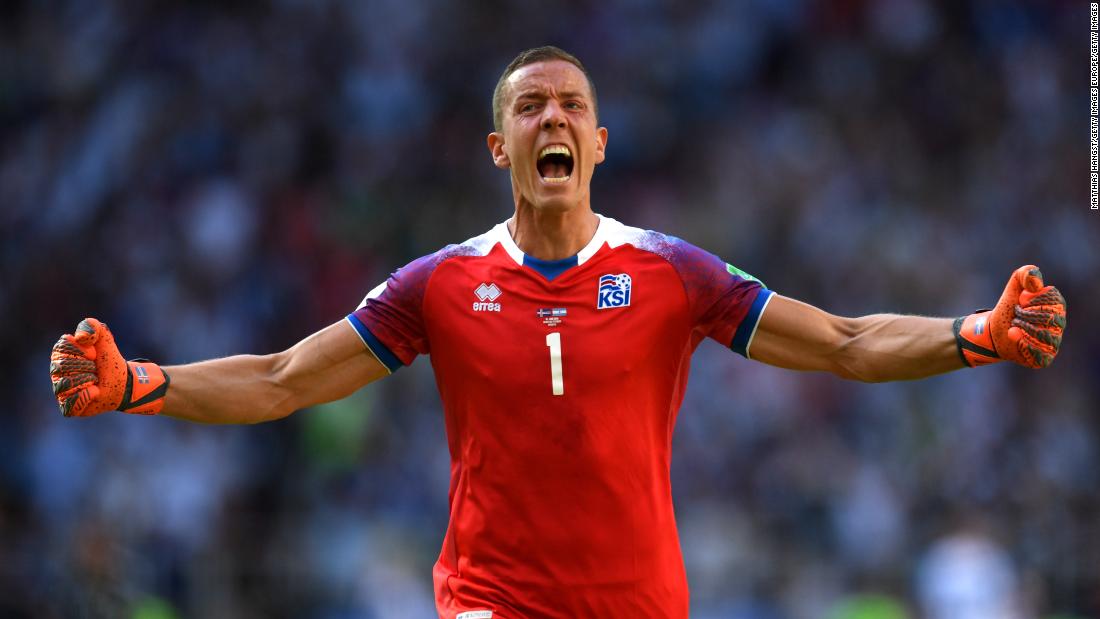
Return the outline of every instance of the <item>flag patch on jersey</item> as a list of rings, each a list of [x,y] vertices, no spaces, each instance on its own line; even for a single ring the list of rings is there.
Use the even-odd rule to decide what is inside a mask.
[[[567,308],[544,308],[536,310],[536,315],[541,318],[546,326],[553,327],[559,325],[567,314]]]
[[[598,290],[597,309],[625,307],[630,305],[632,283],[629,274],[607,274],[600,276]]]

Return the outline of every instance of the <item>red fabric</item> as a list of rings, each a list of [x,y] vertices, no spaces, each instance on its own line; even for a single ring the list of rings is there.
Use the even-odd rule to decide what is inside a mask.
[[[659,253],[630,245],[604,246],[588,260],[550,281],[528,266],[521,266],[497,243],[484,257],[455,246],[412,263],[389,280],[385,290],[354,313],[373,334],[407,365],[417,353],[429,353],[442,399],[451,458],[450,521],[434,576],[438,611],[447,619],[467,610],[493,610],[495,618],[576,617],[687,618],[688,590],[674,518],[669,477],[671,435],[687,381],[690,354],[708,334],[727,346],[762,286],[730,274],[721,259],[663,234]],[[630,275],[630,306],[596,309],[599,280],[605,274]],[[550,352],[546,336],[560,333],[564,394],[553,395]],[[480,285],[497,285],[499,310],[476,310]],[[549,326],[538,310],[566,309],[559,325]]]

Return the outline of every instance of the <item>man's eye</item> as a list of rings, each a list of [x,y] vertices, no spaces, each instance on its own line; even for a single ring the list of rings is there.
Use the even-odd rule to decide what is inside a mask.
[[[569,101],[571,102],[567,102],[565,108],[577,110],[582,109],[583,106],[578,102],[574,101]]]
[[[523,113],[534,111],[535,107],[535,103],[525,103],[520,108],[520,112]]]

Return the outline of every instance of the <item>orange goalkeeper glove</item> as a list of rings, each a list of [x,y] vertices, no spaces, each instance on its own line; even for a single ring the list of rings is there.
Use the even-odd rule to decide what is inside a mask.
[[[1042,368],[1050,365],[1059,350],[1066,321],[1066,300],[1054,286],[1044,286],[1041,271],[1035,265],[1026,265],[1017,269],[1012,275],[996,307],[955,319],[954,331],[960,355],[966,365],[974,367],[1008,359],[1029,368]]]
[[[157,364],[144,360],[124,361],[107,326],[97,319],[87,318],[79,323],[74,334],[64,334],[52,348],[50,371],[53,389],[63,416],[90,416],[113,410],[138,414],[156,414],[161,411],[170,381],[169,377]]]

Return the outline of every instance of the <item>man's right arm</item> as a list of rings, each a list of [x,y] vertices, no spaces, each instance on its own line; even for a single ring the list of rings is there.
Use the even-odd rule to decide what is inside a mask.
[[[344,320],[311,335],[284,352],[264,356],[242,355],[165,368],[144,360],[125,362],[108,327],[93,317],[80,322],[74,334],[66,334],[55,344],[51,357],[51,378],[61,411],[65,416],[89,416],[112,410],[142,414],[161,414],[202,423],[234,424],[262,422],[282,418],[299,409],[345,397],[361,387],[388,374],[389,370],[368,350],[356,330]]]
[[[353,327],[343,320],[311,335],[284,352],[262,356],[243,355],[163,368],[172,378],[161,414],[202,423],[229,424],[255,423],[282,418],[299,409],[343,398],[365,385],[389,374],[388,370],[365,346]]]

